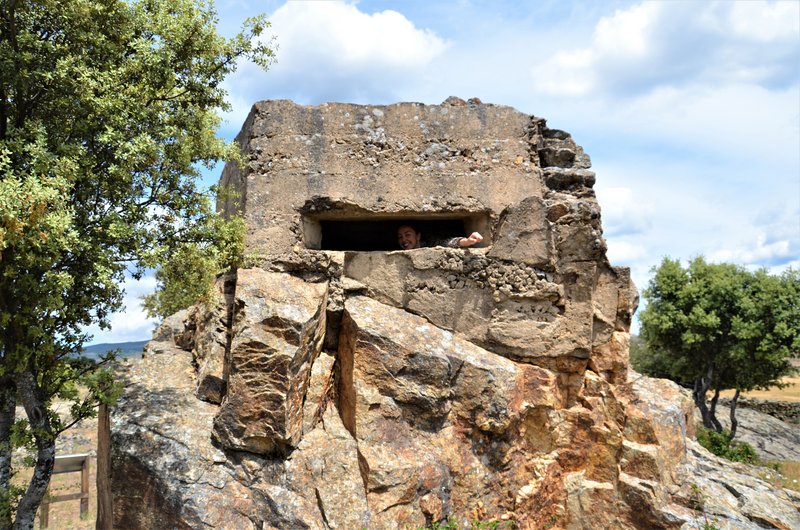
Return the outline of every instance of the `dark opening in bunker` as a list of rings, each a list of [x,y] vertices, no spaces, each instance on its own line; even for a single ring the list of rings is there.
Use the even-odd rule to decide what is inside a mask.
[[[400,250],[397,240],[397,229],[404,224],[410,224],[422,233],[424,246],[430,246],[452,237],[465,236],[474,231],[485,233],[486,220],[478,217],[458,218],[418,219],[411,218],[326,220],[322,219],[304,219],[304,240],[307,248],[324,250],[373,251],[387,251]]]

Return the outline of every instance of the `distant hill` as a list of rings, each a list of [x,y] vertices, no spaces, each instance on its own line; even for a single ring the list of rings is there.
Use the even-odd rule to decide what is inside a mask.
[[[119,350],[117,353],[117,358],[121,358],[132,357],[140,355],[148,341],[144,340],[142,341],[116,343],[109,343],[97,344],[85,347],[83,353],[84,356],[96,359],[100,358],[104,354],[109,351]]]

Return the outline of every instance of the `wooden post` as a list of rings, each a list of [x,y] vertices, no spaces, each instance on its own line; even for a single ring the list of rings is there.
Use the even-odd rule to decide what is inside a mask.
[[[89,507],[89,458],[83,461],[81,472],[81,490],[82,496],[80,500],[80,515],[83,516],[88,513]]]
[[[97,495],[97,507],[96,530],[113,530],[113,509],[111,487],[110,437],[110,415],[109,406],[101,403],[98,413],[97,471],[96,477]]]
[[[49,488],[40,506],[40,529],[44,529],[48,528],[49,524],[49,503],[48,499],[49,495]]]

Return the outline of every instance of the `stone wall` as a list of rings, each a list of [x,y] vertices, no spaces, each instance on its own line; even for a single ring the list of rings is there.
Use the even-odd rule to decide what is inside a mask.
[[[602,256],[603,247],[599,224],[599,211],[591,188],[595,180],[588,157],[567,133],[547,128],[546,121],[503,106],[487,105],[450,98],[442,106],[407,103],[383,106],[367,106],[333,103],[308,108],[288,101],[256,102],[237,140],[251,159],[245,168],[227,164],[220,183],[234,189],[240,200],[226,203],[225,208],[242,212],[248,224],[248,250],[271,264],[293,258],[301,249],[318,247],[314,229],[321,219],[408,219],[463,218],[479,220],[497,257],[521,261],[544,268],[555,268],[555,254],[594,260]],[[564,245],[567,239],[577,235],[567,227],[588,220],[584,235],[591,245],[572,245],[563,252],[553,252],[553,245]]]
[[[273,272],[287,272],[312,282],[329,281],[326,346],[336,348],[346,284],[356,282],[365,294],[390,305],[421,315],[439,327],[461,334],[474,343],[508,358],[536,364],[558,372],[579,374],[590,364],[608,380],[624,380],[627,367],[627,330],[638,299],[628,271],[608,265],[589,158],[567,133],[547,127],[545,120],[506,107],[450,98],[441,105],[406,103],[383,106],[366,106],[332,103],[309,108],[286,101],[266,101],[255,104],[238,138],[250,161],[243,169],[227,165],[221,183],[236,189],[241,201],[224,205],[230,212],[239,211],[248,222],[247,247],[249,264]],[[318,226],[323,219],[400,220],[462,218],[483,228],[484,244],[469,250],[429,249],[407,252],[336,252],[320,250]],[[579,385],[579,379],[565,378],[565,384]]]
[[[765,400],[743,397],[738,400],[738,407],[753,409],[787,422],[800,423],[800,402]],[[727,398],[720,398],[719,403],[722,406],[729,407],[731,399]]]

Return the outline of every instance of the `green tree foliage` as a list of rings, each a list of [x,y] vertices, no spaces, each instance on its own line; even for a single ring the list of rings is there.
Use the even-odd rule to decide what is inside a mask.
[[[630,363],[632,368],[638,372],[656,378],[661,378],[672,379],[673,377],[670,371],[670,360],[665,356],[652,354],[648,348],[646,343],[642,337],[638,335],[631,335],[630,340]]]
[[[262,17],[246,21],[241,34],[229,40],[216,33],[214,6],[201,0],[0,0],[0,527],[31,528],[52,470],[56,437],[71,424],[93,413],[96,403],[113,400],[116,391],[109,373],[100,365],[75,356],[88,338],[81,330],[95,322],[106,328],[109,315],[121,306],[121,283],[127,270],[136,275],[171,255],[170,249],[187,244],[201,245],[214,216],[207,193],[197,187],[200,166],[236,156],[236,149],[216,137],[220,109],[227,109],[222,81],[235,67],[237,58],[247,57],[265,67],[271,59],[271,49],[256,39],[267,23]],[[33,447],[34,472],[27,488],[17,496],[10,487],[13,445],[25,441]],[[63,419],[52,410],[53,399],[72,401],[71,416]],[[26,418],[15,418],[17,401],[24,407]],[[89,392],[78,394],[79,384]]]
[[[739,392],[779,385],[780,378],[793,372],[789,358],[800,350],[800,272],[789,270],[778,276],[772,275],[763,270],[752,272],[733,264],[710,264],[698,256],[684,269],[677,260],[664,259],[643,294],[648,306],[641,314],[641,333],[649,359],[638,361],[642,367],[658,376],[666,375],[682,385],[692,387],[695,402],[701,412],[704,426],[722,433],[722,426],[716,417],[716,404],[721,390],[736,389],[731,406],[731,438],[735,436],[737,424],[735,413]],[[709,406],[705,403],[708,390],[714,392]]]
[[[207,236],[197,241],[189,241],[176,246],[165,248],[160,260],[161,265],[156,271],[157,288],[154,293],[143,297],[143,306],[150,316],[164,318],[199,301],[206,301],[210,295],[216,275],[221,271],[237,267],[241,264],[244,253],[244,238],[245,226],[243,220],[239,217],[228,219],[214,216],[206,219],[198,225],[198,230]]]

